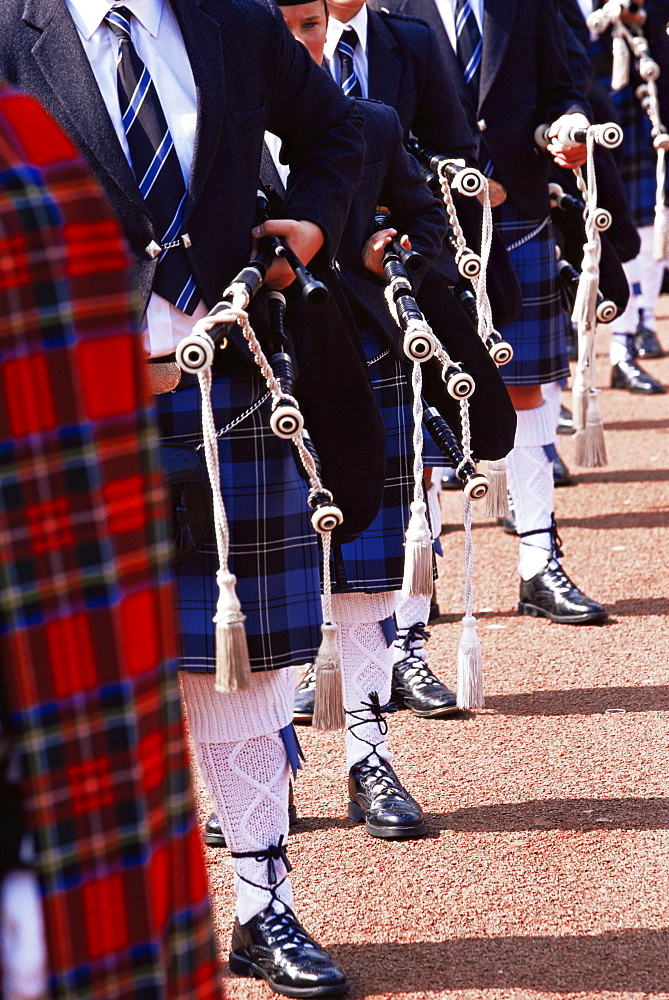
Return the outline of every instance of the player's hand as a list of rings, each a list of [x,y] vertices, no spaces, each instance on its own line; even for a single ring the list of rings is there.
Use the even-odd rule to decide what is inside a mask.
[[[550,140],[547,149],[554,159],[558,166],[572,169],[583,165],[586,160],[587,153],[585,144],[571,144],[567,137],[570,130],[574,128],[587,128],[590,123],[584,114],[578,112],[560,116],[549,128],[548,135]]]
[[[282,219],[271,219],[252,229],[252,235],[256,241],[267,235],[276,235],[284,238],[301,262],[307,265],[324,244],[324,235],[319,226],[312,222],[304,220]],[[290,285],[294,279],[294,274],[284,259],[276,258],[269,267],[264,285],[272,289],[282,289]]]
[[[624,7],[621,11],[621,20],[627,25],[634,25],[643,24],[646,19],[646,15],[645,11],[639,9],[638,11],[632,12]],[[636,0],[638,8],[642,8],[645,0]]]
[[[393,238],[397,236],[397,231],[392,228],[376,231],[366,242],[362,252],[363,263],[366,269],[377,276],[384,277],[383,266],[383,259],[384,249]],[[412,249],[410,241],[407,235],[403,235],[400,240],[401,245],[406,249],[410,251]]]

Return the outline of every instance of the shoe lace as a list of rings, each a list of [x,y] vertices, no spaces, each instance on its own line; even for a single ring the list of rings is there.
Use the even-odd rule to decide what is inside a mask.
[[[272,906],[268,907],[264,916],[263,921],[276,942],[284,951],[297,948],[301,949],[306,948],[314,949],[318,948],[315,942],[300,925],[292,911],[285,904],[281,904],[283,909],[279,910]]]
[[[550,534],[552,543],[551,554],[551,558],[559,566],[558,560],[563,557],[562,541],[559,535],[555,518],[554,513],[551,513],[551,523],[549,528],[534,529],[526,532],[519,533],[519,538],[524,539],[532,535],[543,534]]]
[[[416,648],[422,648],[423,642],[429,640],[431,634],[426,629],[425,622],[419,621],[410,626],[405,630],[401,630],[398,636],[398,644],[401,649],[408,652]]]
[[[428,687],[432,685],[436,679],[435,676],[426,663],[422,658],[412,653],[410,653],[407,657],[395,664],[395,668],[401,668],[404,676],[410,681],[420,687]]]
[[[371,691],[368,696],[369,700],[361,702],[360,708],[353,710],[346,710],[345,714],[355,720],[347,726],[349,732],[357,739],[367,744],[374,752],[378,743],[382,743],[388,731],[388,724],[384,715],[397,711],[397,706],[392,703],[382,706],[377,691]],[[377,744],[363,738],[355,731],[360,727],[371,723],[376,723],[380,738]]]
[[[383,793],[398,794],[397,781],[395,777],[389,772],[389,765],[384,760],[373,753],[359,762],[357,766],[359,771],[360,779],[364,781],[371,779],[373,783],[371,791],[376,794]],[[375,758],[374,762],[371,758]]]
[[[309,663],[299,684],[299,689],[305,691],[315,690],[316,684],[315,663]]]
[[[230,852],[232,858],[252,858],[259,864],[267,862],[267,879],[270,886],[277,887],[278,881],[275,866],[275,861],[282,861],[287,872],[291,871],[292,867],[287,856],[286,848],[283,842],[284,838],[282,833],[279,837],[276,845],[271,845],[267,848],[263,850],[244,852]],[[250,881],[245,878],[244,881]]]

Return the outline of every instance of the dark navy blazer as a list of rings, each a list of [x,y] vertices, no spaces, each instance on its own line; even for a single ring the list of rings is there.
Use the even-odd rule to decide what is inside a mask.
[[[476,149],[475,142],[455,85],[444,62],[435,33],[425,22],[416,18],[369,8],[368,13],[368,96],[392,106],[399,115],[406,141],[410,132],[426,147],[454,158],[460,157],[475,163]]]
[[[286,203],[286,215],[319,224],[327,241],[319,257],[332,259],[362,166],[361,122],[353,104],[289,34],[279,11],[251,0],[171,0],[192,66],[198,98],[198,115],[194,159],[183,226],[193,242],[187,254],[206,305],[210,308],[250,255],[252,226],[264,131],[268,129],[282,136],[293,168]],[[2,0],[0,7],[0,75],[36,96],[80,148],[108,195],[134,255],[142,306],[146,308],[156,265],[143,249],[159,236],[116,135],[65,0]]]
[[[549,158],[536,150],[532,135],[537,124],[553,121],[562,114],[578,111],[588,114],[590,108],[572,82],[553,3],[548,0],[485,0],[482,65],[478,102],[474,101],[465,84],[460,68],[434,0],[381,0],[391,10],[410,14],[426,20],[435,30],[442,54],[456,82],[472,128],[478,132],[480,146],[479,159],[484,166],[489,156],[495,165],[495,175],[506,188],[517,207],[529,218],[543,218],[549,211],[547,188]]]

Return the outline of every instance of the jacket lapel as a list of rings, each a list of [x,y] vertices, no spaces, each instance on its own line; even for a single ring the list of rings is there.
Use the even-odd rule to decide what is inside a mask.
[[[32,51],[33,57],[57,103],[62,120],[67,120],[69,134],[80,137],[77,145],[88,150],[126,195],[139,204],[144,204],[133,174],[121,147],[73,21],[65,3],[60,0],[27,0],[22,19],[42,31]]]
[[[205,10],[206,0],[171,0],[182,32],[194,78],[197,96],[197,120],[193,164],[191,172],[185,216],[187,220],[202,192],[220,140],[221,126],[224,116],[221,112],[221,105],[225,102],[224,45],[219,21],[209,15]],[[234,39],[234,29],[226,33],[226,38]]]
[[[489,92],[505,56],[514,23],[517,0],[484,0],[483,48],[482,52],[481,75],[479,94],[479,109],[481,108]]]
[[[396,106],[400,86],[401,64],[394,52],[397,48],[397,43],[380,14],[368,8],[368,55],[369,75],[368,88],[369,96],[392,107]]]
[[[450,41],[437,7],[435,0],[411,0],[411,2],[400,7],[400,11],[404,12],[405,8],[410,7],[405,12],[411,15],[418,17],[427,22],[433,29],[437,35],[440,51],[444,51],[445,45],[452,49]]]

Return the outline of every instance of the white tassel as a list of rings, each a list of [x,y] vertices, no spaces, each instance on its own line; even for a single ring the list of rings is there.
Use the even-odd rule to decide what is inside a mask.
[[[217,576],[219,594],[216,613],[213,620],[216,625],[216,662],[215,689],[223,694],[246,689],[249,684],[251,673],[247,642],[244,624],[246,617],[243,613],[235,589],[236,579],[234,575],[226,571],[218,571]]]
[[[426,515],[426,504],[422,501],[412,501],[411,506],[411,514],[406,534],[404,569],[402,592],[403,596],[424,597],[430,598],[433,591],[433,546],[432,537]]]
[[[488,461],[487,466],[487,477],[490,484],[490,488],[486,498],[486,516],[491,517],[506,517],[508,513],[508,495],[506,471],[506,458],[496,461]]]
[[[596,312],[599,281],[599,263],[601,248],[595,241],[589,240],[584,244],[584,253],[581,273],[579,279],[572,315],[573,322],[579,326],[588,325]]]
[[[466,710],[483,708],[485,703],[483,685],[482,651],[476,630],[476,619],[470,615],[465,615],[462,620],[463,630],[458,644],[457,663],[457,707]]]
[[[656,175],[656,200],[654,214],[653,258],[657,261],[666,260],[668,253],[668,235],[665,204],[666,154],[664,147],[660,146],[657,150]]]
[[[314,711],[312,723],[313,728],[324,731],[342,730],[345,724],[340,652],[337,643],[338,626],[334,624],[322,624],[322,640],[315,661],[315,670],[316,682]]]
[[[630,55],[628,47],[622,35],[616,32],[614,27],[612,42],[612,54],[613,58],[611,82],[611,90],[619,91],[629,83]]]
[[[577,431],[575,438],[575,454],[576,462],[580,465],[591,468],[606,466],[608,462],[607,457],[602,416],[599,404],[597,391],[589,391],[586,398],[587,408],[587,421],[584,429]]]

